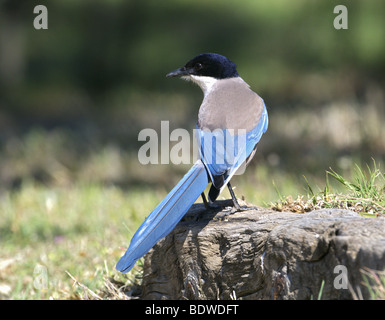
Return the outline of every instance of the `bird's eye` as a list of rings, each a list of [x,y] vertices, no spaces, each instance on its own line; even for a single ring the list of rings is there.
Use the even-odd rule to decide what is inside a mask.
[[[197,63],[194,65],[194,69],[197,71],[201,70],[203,67],[201,63]]]

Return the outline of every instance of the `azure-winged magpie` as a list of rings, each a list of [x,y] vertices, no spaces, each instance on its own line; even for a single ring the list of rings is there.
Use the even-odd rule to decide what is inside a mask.
[[[255,154],[257,144],[268,126],[268,115],[263,99],[250,89],[249,85],[239,76],[234,63],[224,56],[213,53],[204,53],[195,57],[180,68],[167,74],[167,77],[177,77],[197,83],[203,91],[204,97],[199,110],[197,126],[197,136],[200,154],[200,158],[166,197],[149,215],[134,235],[126,252],[117,264],[116,268],[123,273],[128,272],[134,265],[136,261],[144,255],[162,238],[169,234],[201,194],[206,207],[216,200],[222,189],[228,186],[236,210],[241,210],[230,184],[230,179],[242,166],[247,164]],[[211,180],[212,184],[207,201],[203,191]]]

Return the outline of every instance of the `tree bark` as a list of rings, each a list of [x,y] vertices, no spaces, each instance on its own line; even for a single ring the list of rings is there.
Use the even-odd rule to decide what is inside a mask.
[[[253,209],[228,215],[229,210],[219,206],[211,210],[206,210],[202,204],[194,204],[184,218],[168,236],[159,241],[156,245],[145,257],[142,293],[142,299],[317,299],[323,281],[322,299],[352,299],[352,292],[362,294],[362,298],[369,298],[369,292],[362,284],[363,279],[361,269],[365,267],[382,271],[385,267],[385,218],[365,218],[349,210],[333,209],[324,209],[302,214],[275,211],[263,208]],[[227,203],[219,201],[220,206]]]

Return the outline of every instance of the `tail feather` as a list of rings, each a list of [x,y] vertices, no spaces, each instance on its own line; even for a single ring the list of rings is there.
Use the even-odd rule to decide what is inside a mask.
[[[117,270],[125,273],[131,270],[137,260],[147,253],[158,241],[172,231],[177,224],[200,195],[209,183],[209,178],[204,165],[200,159],[194,165],[176,186],[172,190],[160,204],[153,210],[140,227],[132,238],[130,245],[123,257],[119,261],[116,266]]]

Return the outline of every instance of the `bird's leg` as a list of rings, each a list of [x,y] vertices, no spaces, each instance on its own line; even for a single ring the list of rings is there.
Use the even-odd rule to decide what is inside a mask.
[[[219,209],[210,201],[208,201],[203,191],[201,194],[201,195],[203,202],[204,205],[206,210],[199,213],[197,217],[196,216],[196,221],[202,220],[206,213],[208,212],[212,212],[212,210]]]
[[[201,194],[201,195],[204,205],[207,211],[208,210],[210,209],[210,206],[204,193],[203,191]]]
[[[229,190],[230,194],[232,198],[234,208],[233,209],[229,214],[232,214],[236,212],[243,211],[252,210],[257,210],[257,207],[251,207],[243,206],[241,207],[238,202],[235,195],[231,185],[229,181],[227,185],[227,186]]]
[[[232,197],[233,205],[236,210],[237,211],[241,211],[241,208],[237,200],[231,185],[229,181],[227,185],[227,186],[229,190],[231,197]]]
[[[219,207],[213,203],[215,202],[208,201],[203,191],[201,194],[201,195],[204,205],[206,209],[207,210],[216,209]]]

